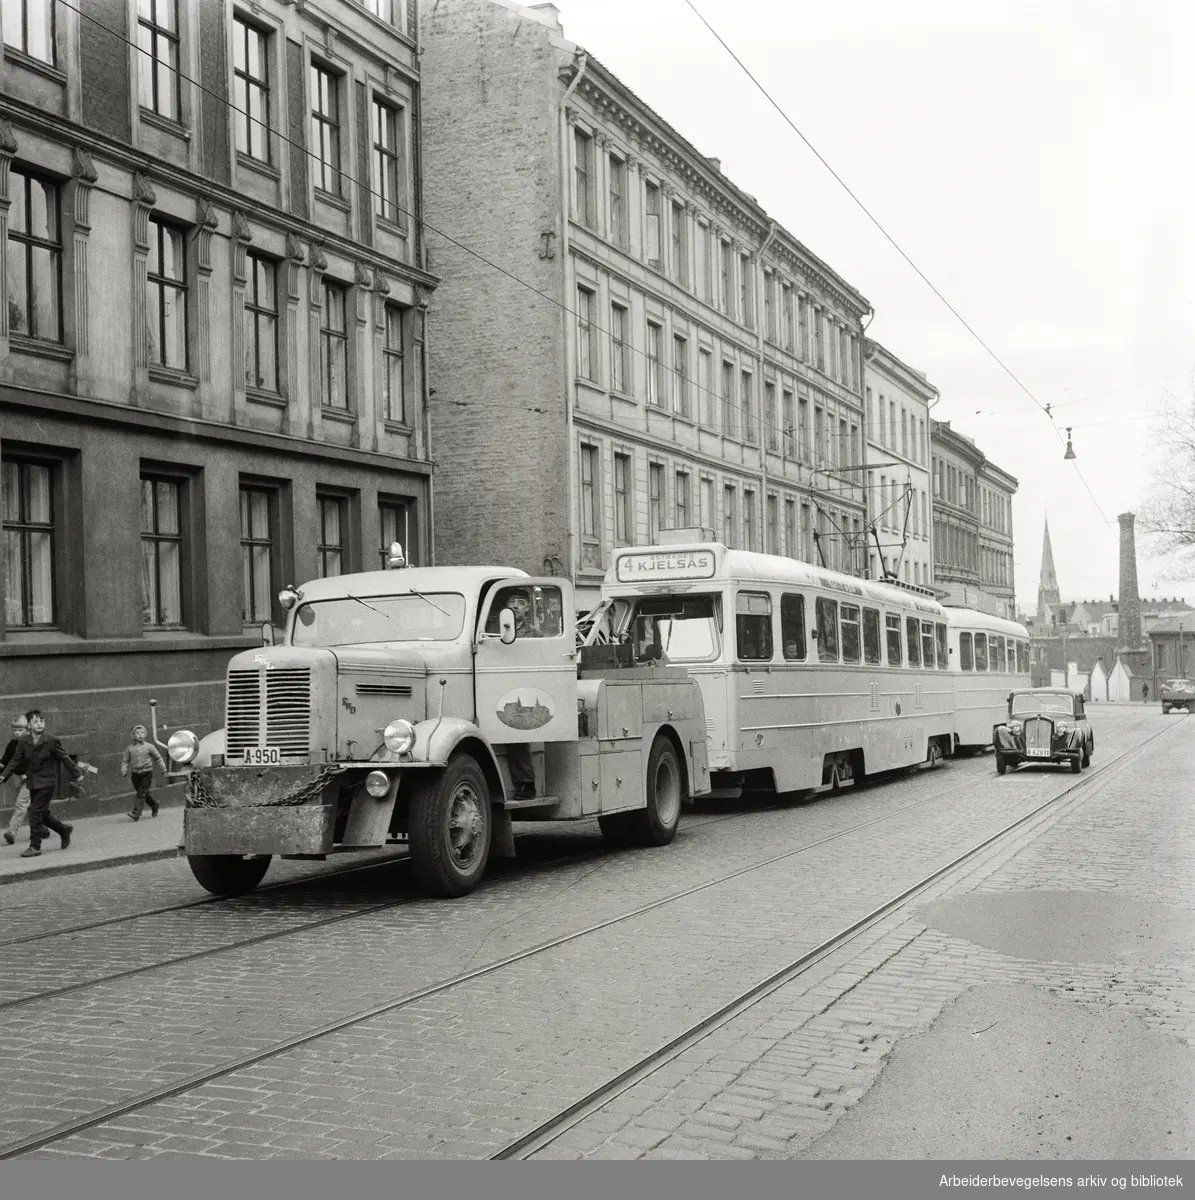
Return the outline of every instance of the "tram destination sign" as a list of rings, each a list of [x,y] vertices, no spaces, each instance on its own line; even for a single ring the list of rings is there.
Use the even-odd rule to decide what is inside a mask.
[[[642,581],[696,579],[711,579],[716,573],[716,560],[713,550],[681,550],[675,551],[641,552],[620,555],[616,561],[616,579],[622,583],[634,583]]]

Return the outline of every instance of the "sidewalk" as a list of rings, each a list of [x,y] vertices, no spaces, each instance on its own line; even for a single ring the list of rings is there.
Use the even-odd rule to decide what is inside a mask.
[[[18,833],[14,847],[0,841],[0,886],[53,875],[75,873],[135,862],[178,857],[182,839],[183,807],[162,807],[158,818],[152,818],[148,811],[135,823],[124,813],[74,819],[71,846],[65,851],[59,849],[59,835],[50,832],[42,843],[42,854],[35,858],[21,858],[19,853],[28,847],[29,830],[26,824]]]

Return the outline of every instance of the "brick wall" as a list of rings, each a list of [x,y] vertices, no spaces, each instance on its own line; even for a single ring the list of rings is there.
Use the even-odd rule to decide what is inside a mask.
[[[130,107],[129,49],[127,45],[100,27],[105,26],[122,36],[128,36],[128,6],[124,0],[88,0],[87,11],[94,21],[81,18],[80,61],[82,84],[82,121],[105,134],[127,142],[131,136]]]
[[[436,464],[436,562],[443,564],[495,561],[542,574],[546,555],[568,564],[568,512],[560,230],[558,68],[571,57],[551,47],[548,29],[499,5],[471,0],[444,0],[422,13],[425,52],[421,63],[426,217],[430,269],[442,277],[429,314],[429,369],[432,388],[432,451]],[[542,293],[543,298],[435,234],[442,230]],[[541,258],[544,233],[551,232],[552,259]]]
[[[204,92],[199,95],[202,129],[204,171],[219,182],[227,184],[229,180],[229,111],[221,98],[227,90],[226,35],[229,18],[226,4],[221,0],[205,0],[199,7],[200,37],[200,60]]]

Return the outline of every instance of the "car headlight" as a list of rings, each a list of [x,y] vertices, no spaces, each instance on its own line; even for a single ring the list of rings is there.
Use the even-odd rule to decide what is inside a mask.
[[[409,721],[400,718],[387,725],[383,733],[383,740],[389,750],[398,754],[408,753],[413,747],[415,740],[415,731],[413,726]]]
[[[376,799],[384,798],[388,794],[391,784],[390,778],[384,771],[374,770],[369,773],[365,780],[364,786],[367,794]]]
[[[168,754],[172,761],[181,765],[185,765],[194,761],[197,755],[199,747],[199,739],[194,733],[188,730],[178,730],[169,737],[167,745]]]

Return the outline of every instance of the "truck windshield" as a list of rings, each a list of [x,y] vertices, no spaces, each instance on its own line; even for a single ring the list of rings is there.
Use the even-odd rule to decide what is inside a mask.
[[[640,598],[634,602],[627,625],[637,661],[665,658],[669,662],[688,662],[709,661],[717,656],[719,647],[716,596],[706,595],[678,597],[658,596]]]
[[[435,593],[427,595],[375,596],[362,597],[346,596],[303,604],[298,608],[292,631],[292,644],[298,646],[339,646],[368,643],[418,641],[450,641],[459,636],[464,624],[465,600],[463,595],[452,593]]]

